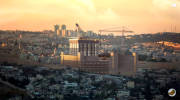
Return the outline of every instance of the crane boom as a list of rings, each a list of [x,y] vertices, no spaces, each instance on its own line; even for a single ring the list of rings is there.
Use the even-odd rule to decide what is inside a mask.
[[[120,30],[99,30],[99,32],[124,32],[129,33],[133,33],[133,31]]]
[[[78,33],[79,32],[84,32],[81,28],[78,23],[75,24],[77,28]]]
[[[103,29],[99,30],[100,35],[101,36],[102,31],[103,32],[121,32],[122,34],[121,46],[125,45],[124,44],[124,34],[127,33],[131,33],[135,32],[127,29],[127,31],[124,26],[122,27],[120,28],[122,29]],[[101,42],[100,42],[100,46],[101,44]],[[101,41],[101,38],[101,37],[100,38]]]

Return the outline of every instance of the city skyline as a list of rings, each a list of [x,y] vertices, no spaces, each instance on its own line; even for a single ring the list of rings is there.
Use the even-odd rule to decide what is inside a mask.
[[[27,30],[36,31],[49,30],[53,30],[53,25],[58,24],[63,25],[61,24],[66,24],[68,29],[75,29],[75,23],[79,23],[85,31],[88,30],[92,30],[96,32],[101,29],[104,29],[114,27],[126,26],[137,33],[153,33],[167,31],[180,32],[180,24],[178,23],[180,15],[179,11],[180,9],[179,5],[180,1],[178,0],[138,0],[115,0],[111,1],[105,0],[64,0],[37,0],[39,1],[31,0],[25,0],[27,1],[19,0],[15,0],[3,1],[1,0],[0,13],[0,30]]]
[[[180,95],[178,95],[180,88],[180,21],[180,0],[0,0],[0,87],[0,99],[3,100],[171,100],[180,100]]]

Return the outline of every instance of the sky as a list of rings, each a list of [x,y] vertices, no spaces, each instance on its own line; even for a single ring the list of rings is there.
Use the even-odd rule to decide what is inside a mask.
[[[75,23],[79,23],[79,24],[84,31],[91,30],[97,32],[101,29],[106,29],[125,26],[130,30],[134,31],[135,34],[146,33],[153,33],[167,31],[173,31],[180,32],[180,0],[0,0],[0,30],[25,30],[36,31],[49,30],[53,30],[55,24],[60,24],[58,25],[66,24],[68,29],[75,29]],[[120,34],[119,32],[115,34]]]

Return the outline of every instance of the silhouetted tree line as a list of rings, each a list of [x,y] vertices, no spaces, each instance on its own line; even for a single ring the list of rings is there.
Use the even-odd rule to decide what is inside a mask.
[[[141,42],[139,43],[144,42],[153,42],[166,41],[171,42],[180,43],[180,33],[176,33],[166,32],[162,32],[164,33],[149,34],[135,35],[131,37],[133,38],[127,39],[126,38],[126,42],[128,43],[132,43]]]

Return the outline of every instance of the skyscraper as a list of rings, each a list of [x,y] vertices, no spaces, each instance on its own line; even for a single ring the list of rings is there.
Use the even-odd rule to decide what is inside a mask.
[[[64,37],[68,36],[66,28],[66,25],[63,24],[61,27],[61,33],[62,37]]]
[[[55,24],[57,25],[54,25],[54,33],[57,35],[59,35],[59,25]]]
[[[66,25],[63,24],[61,27],[61,30],[66,30]]]

